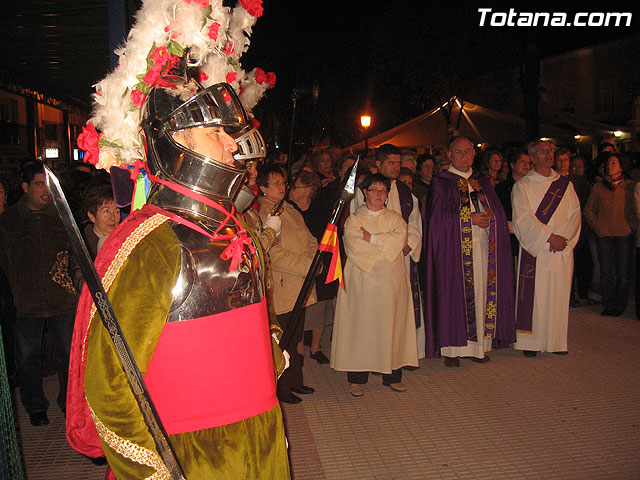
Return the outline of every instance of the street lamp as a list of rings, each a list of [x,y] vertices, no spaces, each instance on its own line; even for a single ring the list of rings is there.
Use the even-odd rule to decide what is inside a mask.
[[[367,131],[368,129],[371,125],[371,116],[369,115],[361,115],[360,120],[361,126],[365,133],[365,157],[367,156],[368,152],[368,140]]]

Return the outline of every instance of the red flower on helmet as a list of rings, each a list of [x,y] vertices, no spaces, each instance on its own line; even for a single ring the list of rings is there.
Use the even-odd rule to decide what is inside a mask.
[[[209,79],[208,75],[205,72],[200,72],[199,75],[199,80],[201,83]]]
[[[237,80],[237,73],[235,72],[229,72],[226,76],[226,83],[231,83]]]
[[[94,124],[89,124],[82,128],[82,132],[77,139],[77,144],[79,148],[85,151],[84,162],[96,165],[99,160],[99,151],[98,142],[101,135],[96,130]]]
[[[222,52],[223,53],[226,55],[229,55],[235,51],[233,46],[233,42],[229,42],[226,46]]]
[[[258,17],[262,16],[263,12],[262,0],[239,0],[242,6],[250,15],[254,17]]]
[[[212,23],[209,29],[208,34],[209,38],[210,38],[215,41],[217,40],[219,32],[219,29],[221,25],[217,22],[213,22],[215,23]]]
[[[269,85],[269,88],[273,88],[275,86],[276,80],[276,74],[273,72],[268,72],[267,75],[267,81]]]
[[[261,124],[254,116],[250,121],[252,127],[259,129],[259,128]]]
[[[170,55],[166,46],[161,46],[163,47],[158,47],[149,54],[149,58],[154,61],[154,65],[164,65],[167,61],[171,55]]]
[[[131,100],[133,104],[137,107],[141,107],[146,99],[146,95],[142,92],[139,90],[133,90],[131,94]]]
[[[257,84],[261,84],[268,80],[267,74],[261,69],[256,67],[255,72],[255,77]]]

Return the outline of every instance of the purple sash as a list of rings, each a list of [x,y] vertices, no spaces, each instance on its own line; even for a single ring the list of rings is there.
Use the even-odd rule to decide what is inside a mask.
[[[477,341],[473,263],[473,246],[469,184],[473,188],[489,219],[488,267],[487,276],[487,292],[484,323],[484,338],[494,338],[496,330],[497,296],[497,276],[496,219],[487,199],[478,182],[473,179],[459,179],[457,183],[461,199],[460,222],[462,259],[466,315],[467,339],[473,341]]]
[[[517,308],[516,319],[516,331],[522,333],[532,333],[532,318],[535,287],[536,259],[531,254],[521,247],[519,271],[518,276]],[[561,201],[569,183],[568,177],[560,176],[560,178],[551,183],[536,212],[536,218],[542,223],[546,225],[553,215]]]

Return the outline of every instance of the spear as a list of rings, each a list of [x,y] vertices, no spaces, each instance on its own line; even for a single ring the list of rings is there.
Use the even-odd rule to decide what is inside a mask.
[[[289,344],[295,331],[297,326],[301,319],[302,309],[312,284],[315,280],[320,262],[322,252],[327,250],[322,250],[322,240],[306,275],[306,276],[292,311],[291,320],[284,332],[282,339],[280,343],[283,350],[289,350]],[[353,197],[355,190],[355,184],[357,167],[360,159],[359,156],[353,166],[343,189],[341,197],[335,206],[330,220],[323,236],[323,241],[329,232],[333,232],[337,227],[337,222],[341,215],[347,201]],[[338,248],[336,241],[335,248]],[[338,262],[340,260],[335,257]]]

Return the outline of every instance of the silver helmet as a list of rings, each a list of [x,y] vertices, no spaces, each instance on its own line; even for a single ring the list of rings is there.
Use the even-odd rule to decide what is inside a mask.
[[[178,184],[228,207],[242,185],[245,169],[244,163],[237,160],[231,165],[222,162],[218,159],[210,158],[186,147],[173,138],[173,134],[184,129],[203,127],[222,127],[234,138],[247,129],[248,123],[245,111],[231,86],[225,83],[217,84],[205,89],[194,83],[189,83],[190,90],[183,88],[180,95],[174,90],[162,88],[154,88],[150,93],[144,109],[142,125],[146,138],[147,162],[150,173],[170,182]],[[184,201],[179,194],[156,184],[150,193],[149,201],[160,206],[169,206],[216,219],[220,216],[201,205],[191,206],[194,202]]]

